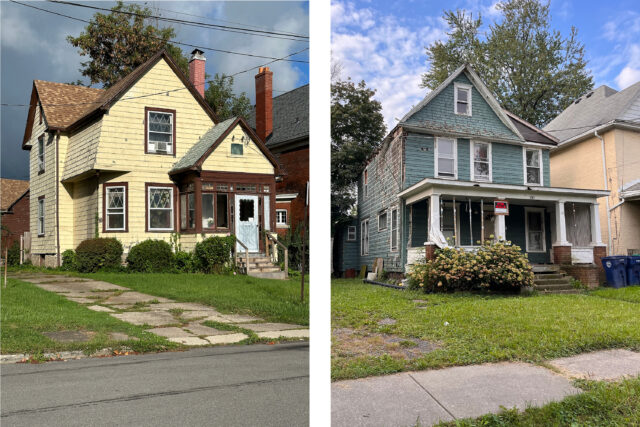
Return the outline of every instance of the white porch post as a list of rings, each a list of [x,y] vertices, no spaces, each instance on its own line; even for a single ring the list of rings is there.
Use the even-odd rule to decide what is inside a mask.
[[[555,208],[555,214],[556,236],[556,241],[553,246],[568,246],[570,245],[567,239],[566,229],[565,212],[565,201],[557,201]]]
[[[440,194],[433,194],[430,196],[429,207],[429,224],[427,240],[428,242],[432,242],[432,236],[435,236],[441,230],[440,219]]]
[[[602,245],[603,243],[601,239],[601,233],[599,213],[599,203],[594,203],[590,205],[591,232],[591,244],[594,246],[598,245]]]
[[[506,239],[506,232],[505,215],[496,215],[496,230],[495,240],[498,241],[505,241]]]

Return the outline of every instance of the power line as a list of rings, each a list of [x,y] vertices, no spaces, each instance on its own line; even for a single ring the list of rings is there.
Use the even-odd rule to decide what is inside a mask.
[[[243,27],[238,27],[185,20],[174,18],[164,17],[156,15],[146,15],[138,13],[125,11],[115,11],[111,9],[60,0],[46,0],[50,2],[108,12],[113,13],[113,12],[132,16],[147,18],[153,18],[169,22],[203,28],[208,28],[216,30],[240,33],[244,34],[276,38],[284,38],[295,41],[308,41],[309,36],[291,33],[284,33],[280,32],[254,29]],[[272,37],[274,36],[284,36],[282,37]]]
[[[175,44],[196,48],[203,50],[230,54],[265,59],[283,60],[282,59],[273,57],[232,51],[209,47],[202,46],[173,40],[166,40],[160,37],[149,35],[147,37]],[[28,4],[22,3],[15,0],[8,0],[13,3],[45,12],[77,21],[86,23],[90,23],[90,21],[60,13]],[[283,61],[299,63],[309,63],[309,61],[292,59],[285,59]]]

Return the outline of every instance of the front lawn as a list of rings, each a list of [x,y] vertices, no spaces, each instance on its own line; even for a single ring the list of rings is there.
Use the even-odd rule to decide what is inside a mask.
[[[460,426],[470,427],[507,426],[635,426],[640,425],[640,378],[633,378],[616,383],[598,382],[588,382],[578,385],[586,391],[578,395],[570,396],[559,402],[554,402],[541,407],[533,407],[521,412],[514,409],[502,411],[498,414],[490,414],[474,419],[464,419],[438,424],[439,427]]]
[[[305,303],[300,303],[300,280],[282,280],[260,279],[243,275],[183,274],[113,273],[81,274],[81,276],[116,284],[147,294],[168,298],[182,302],[195,302],[209,305],[224,313],[237,313],[255,315],[270,321],[309,325],[308,280],[305,285]]]
[[[640,351],[639,305],[633,302],[587,294],[566,295],[498,296],[463,294],[425,294],[413,291],[401,291],[365,284],[357,280],[334,280],[332,286],[332,376],[334,380],[387,374],[400,371],[429,369],[448,366],[512,360],[535,362],[607,348],[627,348]]]
[[[600,288],[592,292],[591,294],[606,298],[616,299],[631,302],[640,303],[640,286],[631,286],[627,287],[618,289],[610,288]]]
[[[1,288],[1,332],[0,345],[2,354],[26,353],[33,354],[71,350],[82,350],[88,353],[104,348],[116,348],[126,346],[136,351],[160,351],[180,346],[153,334],[145,332],[143,328],[119,320],[106,313],[93,311],[52,292],[45,291],[30,283],[9,278],[7,288]],[[41,333],[55,331],[81,331],[96,332],[91,340],[84,343],[78,342],[66,343],[54,341]],[[138,337],[139,341],[133,340],[117,341],[109,339],[108,333],[120,332],[132,337]]]

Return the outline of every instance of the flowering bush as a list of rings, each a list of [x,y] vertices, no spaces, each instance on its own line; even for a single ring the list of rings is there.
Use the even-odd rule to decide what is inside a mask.
[[[525,286],[533,286],[533,273],[526,255],[522,253],[519,247],[508,242],[492,242],[488,241],[474,252],[453,248],[444,248],[437,251],[433,260],[413,265],[408,274],[410,289],[421,289],[426,292],[469,291],[483,290],[502,291],[517,290]]]

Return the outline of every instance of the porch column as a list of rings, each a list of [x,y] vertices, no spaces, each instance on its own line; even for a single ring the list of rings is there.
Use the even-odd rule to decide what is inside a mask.
[[[553,262],[556,264],[571,264],[571,245],[567,240],[565,213],[565,201],[557,201],[555,205],[555,215],[556,237],[556,241],[553,245]]]
[[[431,194],[429,201],[429,207],[428,230],[427,240],[425,243],[425,256],[428,261],[434,258],[437,247],[436,243],[433,240],[433,236],[436,236],[440,231],[440,194]]]
[[[599,203],[594,203],[590,205],[591,235],[593,250],[593,258],[594,264],[599,268],[599,276],[598,280],[601,284],[604,280],[604,270],[601,259],[606,256],[607,249],[606,244],[603,243],[601,239],[601,233],[599,213]]]
[[[496,217],[496,229],[495,240],[498,241],[505,241],[506,239],[506,230],[505,215],[495,215]]]

